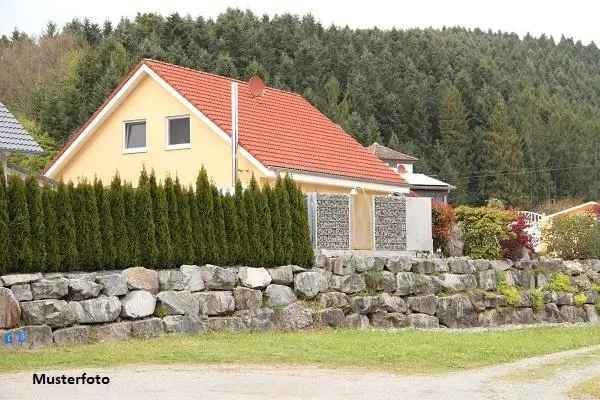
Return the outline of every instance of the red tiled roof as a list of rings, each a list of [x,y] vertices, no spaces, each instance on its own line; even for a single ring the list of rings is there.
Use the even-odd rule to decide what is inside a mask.
[[[353,179],[378,182],[399,186],[406,186],[403,179],[353,138],[314,107],[300,95],[268,87],[263,92],[262,96],[253,97],[247,83],[239,81],[239,112],[238,116],[240,145],[265,166],[270,167],[303,171],[310,173],[333,175]],[[153,60],[143,60],[144,63],[198,109],[227,134],[231,133],[231,83],[232,79]]]

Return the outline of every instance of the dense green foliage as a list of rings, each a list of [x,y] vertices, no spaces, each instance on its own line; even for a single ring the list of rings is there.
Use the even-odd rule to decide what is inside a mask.
[[[396,30],[362,29],[322,25],[309,16],[259,16],[239,10],[229,10],[214,19],[140,14],[133,19],[123,18],[117,26],[75,20],[60,30],[50,25],[37,41],[20,32],[0,39],[0,57],[5,68],[0,68],[0,96],[13,110],[35,124],[44,135],[60,143],[91,115],[129,69],[145,56],[242,79],[258,73],[272,86],[300,93],[364,144],[376,141],[422,158],[417,168],[455,184],[454,200],[481,204],[489,197],[499,197],[511,205],[535,206],[548,199],[569,196],[597,199],[600,182],[599,131],[600,121],[600,51],[594,43],[586,46],[565,37],[557,42],[545,36],[520,38],[515,34],[457,28]]]
[[[595,216],[586,214],[571,215],[559,216],[552,219],[551,224],[543,230],[543,241],[546,247],[546,251],[551,254],[566,259],[600,258],[600,222]]]
[[[56,189],[40,186],[35,179],[29,178],[24,182],[20,177],[10,176],[7,188],[4,179],[0,179],[0,231],[1,243],[0,274],[35,271],[49,272],[122,268],[139,265],[156,268],[192,264],[243,265],[269,267],[292,263],[309,267],[313,261],[313,254],[308,235],[308,225],[303,194],[291,179],[279,180],[273,189],[267,185],[260,189],[255,179],[246,190],[237,185],[241,200],[236,202],[236,196],[221,193],[206,177],[206,172],[201,170],[196,188],[183,188],[178,180],[165,179],[164,183],[158,182],[153,173],[149,175],[143,170],[136,188],[129,183],[122,183],[117,175],[106,188],[98,179],[92,184],[82,181],[78,185],[59,183]],[[279,216],[274,217],[270,203],[271,198],[283,199],[294,198],[296,202],[285,201],[289,221],[285,225]],[[277,259],[274,253],[275,248],[279,249]],[[249,241],[252,247],[244,247]],[[252,228],[241,230],[240,226]]]
[[[513,212],[497,208],[489,207],[472,207],[462,206],[455,209],[456,218],[460,225],[463,240],[465,244],[464,249],[464,254],[473,258],[494,259],[498,259],[502,258],[503,254],[502,242],[511,238],[511,232],[509,224],[515,220],[517,216]]]

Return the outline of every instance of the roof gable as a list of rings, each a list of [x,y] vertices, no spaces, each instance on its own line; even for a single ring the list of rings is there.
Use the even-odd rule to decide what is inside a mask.
[[[4,104],[0,103],[0,151],[13,152],[20,152],[36,154],[44,153],[44,151],[41,147],[24,128]]]
[[[406,186],[405,182],[386,165],[299,95],[267,87],[263,91],[261,96],[253,96],[247,83],[238,81],[239,85],[239,139],[242,154],[269,168],[296,171],[322,175],[337,176],[360,181],[375,182],[396,186]],[[231,85],[232,79],[153,60],[143,60],[77,133],[73,135],[59,156],[68,148],[112,100],[119,89],[140,69],[147,68],[173,90],[173,94],[196,109],[201,117],[229,140],[231,129]],[[55,161],[46,169],[51,169]]]

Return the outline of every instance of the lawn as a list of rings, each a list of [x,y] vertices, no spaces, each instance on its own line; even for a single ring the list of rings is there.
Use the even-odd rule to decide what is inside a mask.
[[[600,375],[591,379],[585,381],[577,385],[572,389],[570,391],[568,396],[572,399],[585,399],[589,400],[594,399],[600,399]]]
[[[592,345],[600,344],[600,326],[575,326],[571,327],[551,327],[498,331],[459,332],[455,331],[417,331],[413,330],[387,331],[332,330],[288,333],[279,332],[263,333],[214,333],[198,336],[164,336],[156,339],[85,345],[61,348],[53,347],[32,351],[16,351],[0,350],[0,373],[57,368],[106,367],[130,364],[164,364],[169,363],[293,365],[306,365],[335,368],[360,368],[408,374],[441,373],[503,363],[530,357]]]

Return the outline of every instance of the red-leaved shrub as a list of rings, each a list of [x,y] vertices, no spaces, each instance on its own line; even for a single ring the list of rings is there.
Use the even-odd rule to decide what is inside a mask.
[[[501,245],[504,257],[514,260],[516,260],[520,258],[524,249],[531,251],[533,250],[532,239],[530,235],[525,231],[529,226],[528,222],[522,214],[518,214],[516,219],[509,224],[510,238],[501,241]]]
[[[432,232],[434,249],[442,249],[442,251],[446,252],[448,242],[451,234],[452,228],[456,221],[453,208],[448,204],[434,200],[432,203]]]

